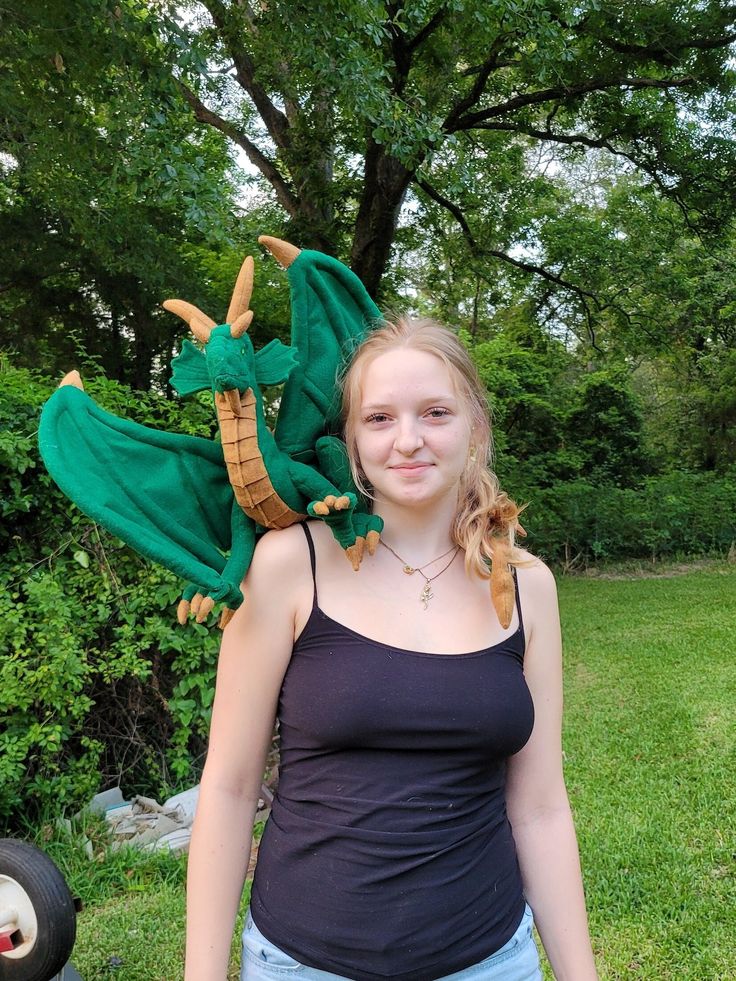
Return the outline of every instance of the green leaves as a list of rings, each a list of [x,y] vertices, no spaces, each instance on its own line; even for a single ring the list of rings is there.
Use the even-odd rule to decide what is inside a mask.
[[[6,516],[0,524],[0,790],[0,825],[13,828],[20,814],[27,820],[43,808],[78,807],[106,782],[121,779],[127,792],[163,793],[175,777],[194,780],[193,763],[201,750],[210,713],[219,635],[202,627],[181,629],[174,616],[180,586],[169,573],[149,565],[78,513],[51,483],[37,457],[35,433],[40,402],[50,394],[52,385],[2,362],[0,406],[0,499]],[[89,385],[101,402],[123,414],[168,429],[186,428],[199,435],[210,435],[212,408],[199,405],[176,406],[163,398],[138,394],[100,378]],[[186,704],[177,685],[187,686]]]
[[[89,556],[87,552],[83,550],[78,550],[74,552],[73,558],[77,562],[86,570],[89,566]]]

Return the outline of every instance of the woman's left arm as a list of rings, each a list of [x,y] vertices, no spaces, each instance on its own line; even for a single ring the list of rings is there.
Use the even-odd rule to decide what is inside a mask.
[[[532,566],[517,569],[527,640],[523,671],[534,702],[535,720],[532,735],[524,748],[509,760],[507,778],[507,809],[517,849],[526,898],[532,908],[539,933],[557,981],[596,981],[597,975],[590,943],[576,836],[562,771],[561,723],[562,719],[562,655],[556,585],[552,573],[541,561]]]

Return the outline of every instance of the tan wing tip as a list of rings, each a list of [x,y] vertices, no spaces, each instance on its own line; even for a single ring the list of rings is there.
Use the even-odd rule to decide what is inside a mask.
[[[490,587],[492,603],[502,628],[507,629],[511,622],[515,600],[515,591],[513,577],[505,562],[501,563],[500,558],[494,558],[492,565]]]
[[[234,610],[226,607],[222,609],[219,620],[218,625],[221,630],[224,630],[230,622],[235,612]]]
[[[263,235],[258,238],[259,244],[263,245],[285,269],[289,267],[299,254],[301,250],[295,246],[287,242],[271,236]]]
[[[77,370],[72,370],[65,375],[59,383],[59,387],[68,386],[72,386],[84,391],[84,388],[80,374]]]
[[[183,599],[179,603],[177,609],[177,620],[180,625],[184,625],[187,623],[190,609],[190,604],[187,600]]]
[[[513,603],[510,607],[506,597],[493,597],[493,604],[501,626],[505,630],[510,626],[513,613]]]

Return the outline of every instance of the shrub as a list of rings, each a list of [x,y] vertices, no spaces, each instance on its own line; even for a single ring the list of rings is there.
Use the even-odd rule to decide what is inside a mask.
[[[179,627],[174,616],[181,583],[165,570],[152,566],[73,507],[52,482],[38,456],[36,437],[40,407],[55,386],[47,380],[0,362],[0,505],[2,509],[0,582],[0,820],[13,828],[21,811],[26,818],[52,805],[76,805],[103,786],[123,782],[126,792],[165,793],[169,785],[196,778],[208,725],[219,637],[202,626]],[[183,406],[94,377],[84,385],[101,405],[142,423],[205,436],[214,434],[214,415],[212,408],[196,401]]]
[[[566,563],[645,558],[652,560],[685,556],[725,555],[736,538],[736,469],[719,477],[704,473],[677,472],[645,478],[640,489],[622,488],[612,484],[594,484],[580,479],[516,496],[530,503],[523,523],[529,532],[529,548],[549,561]]]

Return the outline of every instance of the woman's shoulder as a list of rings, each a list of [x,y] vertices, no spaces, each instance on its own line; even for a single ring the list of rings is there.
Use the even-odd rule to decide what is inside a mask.
[[[556,597],[557,591],[556,579],[550,567],[540,558],[521,548],[515,547],[514,563],[520,590],[524,595],[533,598],[545,598]]]
[[[255,578],[272,580],[283,585],[293,580],[294,576],[310,568],[308,548],[303,529],[296,524],[283,529],[271,529],[261,535],[257,541],[253,557],[246,580]]]

